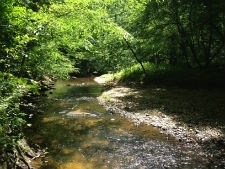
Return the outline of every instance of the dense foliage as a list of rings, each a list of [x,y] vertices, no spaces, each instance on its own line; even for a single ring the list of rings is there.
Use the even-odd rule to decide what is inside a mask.
[[[153,58],[160,62],[165,62],[176,65],[177,64],[185,64],[190,67],[208,67],[212,64],[224,65],[224,48],[225,50],[224,41],[225,37],[224,33],[225,15],[224,11],[225,7],[224,1],[218,0],[214,1],[208,0],[196,1],[192,0],[188,1],[184,0],[173,0],[169,1],[151,1],[147,4],[143,13],[140,17],[138,24],[140,29],[137,33],[142,40],[142,45],[147,57],[151,60]]]
[[[151,72],[161,72],[167,70],[173,73],[174,67],[179,67],[179,71],[188,69],[195,73],[196,68],[200,68],[202,73],[206,69],[224,69],[225,53],[225,4],[224,0],[166,0],[141,0],[137,1],[133,0],[106,0],[102,1],[98,0],[43,0],[39,1],[35,0],[1,0],[0,5],[0,122],[0,154],[14,146],[21,134],[20,130],[21,126],[25,124],[24,115],[20,110],[21,97],[34,88],[38,88],[37,82],[47,79],[68,78],[70,73],[77,73],[84,74],[96,72],[100,73],[115,72],[123,69],[124,77],[129,77],[125,74],[133,74],[131,79],[137,78],[142,79],[154,79]],[[132,66],[138,64],[140,66]]]
[[[34,81],[23,78],[18,78],[12,75],[13,74],[4,73],[0,73],[0,155],[0,163],[3,164],[6,162],[10,164],[12,164],[17,161],[16,153],[14,150],[18,148],[18,141],[23,138],[22,131],[22,127],[26,124],[28,125],[26,121],[25,122],[26,117],[25,113],[21,112],[20,108],[22,104],[23,104],[21,99],[25,94],[34,93],[36,92],[37,85]]]

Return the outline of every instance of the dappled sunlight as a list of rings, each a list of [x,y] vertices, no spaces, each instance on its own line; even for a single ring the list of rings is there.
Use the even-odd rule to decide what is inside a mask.
[[[213,139],[217,140],[225,138],[225,133],[220,129],[213,127],[203,127],[196,129],[196,136],[197,138],[202,140],[203,142],[208,141],[212,139]]]
[[[81,108],[80,109],[68,111],[66,114],[67,115],[84,115],[91,114],[86,112],[85,111],[85,110]]]
[[[60,165],[59,169],[93,169],[94,168],[93,164],[90,164],[85,161],[86,162],[81,163],[83,162],[72,162]]]
[[[91,127],[95,127],[95,125],[97,125],[99,123],[103,122],[103,119],[99,118],[95,119],[97,118],[92,118],[94,119],[90,118],[89,119],[85,119],[84,124],[86,126]]]
[[[94,80],[96,82],[99,84],[103,84],[106,83],[107,78],[102,76],[100,77],[95,77]]]
[[[92,163],[85,158],[84,155],[83,155],[79,152],[73,152],[75,151],[71,152],[69,158],[67,159],[69,160],[59,165],[59,168],[62,169],[92,169],[94,167]],[[71,159],[73,160],[70,160]]]
[[[87,148],[95,146],[108,146],[109,145],[109,141],[105,139],[102,140],[98,138],[94,137],[90,138],[88,141],[88,139],[82,144],[81,145],[82,148]]]
[[[56,117],[44,117],[42,120],[43,123],[47,123],[52,122],[58,120],[60,120]]]
[[[225,112],[224,104],[225,98],[223,93],[218,90],[211,91],[200,89],[202,90],[195,90],[167,87],[147,86],[149,87],[140,89],[125,87],[116,87],[105,92],[97,99],[109,110],[119,113],[130,119],[138,125],[142,123],[149,124],[158,127],[165,133],[173,135],[181,139],[187,139],[192,142],[194,137],[198,139],[198,140],[224,138],[224,130],[219,129],[223,126],[225,119],[220,117],[225,117],[224,110]]]
[[[62,151],[64,155],[65,154],[68,155],[66,154],[71,155],[69,154],[74,153],[74,149],[68,147],[64,147]]]
[[[82,153],[74,151],[74,150],[63,149],[63,153],[68,156],[67,157],[65,161],[63,163],[61,160],[57,161],[54,159],[50,157],[46,158],[46,162],[43,166],[42,168],[45,169],[91,169],[96,168],[97,165],[98,167],[98,163],[97,159],[96,162],[92,162],[95,160],[90,160],[86,159]],[[34,160],[36,161],[36,165],[35,164],[35,162],[33,162],[33,163],[35,167],[37,165],[38,167],[38,160]],[[99,169],[103,169],[101,166]],[[65,158],[64,156],[63,158]]]
[[[122,97],[120,98],[127,96],[133,96],[135,95],[136,97],[140,95],[140,93],[136,90],[128,87],[124,87],[120,86],[121,87],[117,87],[107,91],[103,93],[100,97],[106,97],[108,96],[113,99],[115,98],[119,98]]]

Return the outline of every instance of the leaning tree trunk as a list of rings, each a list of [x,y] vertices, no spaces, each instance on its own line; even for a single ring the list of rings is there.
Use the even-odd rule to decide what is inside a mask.
[[[134,51],[130,44],[126,39],[125,37],[124,39],[126,43],[128,48],[132,53],[137,62],[141,65],[142,70],[144,74],[145,75],[146,75],[146,71],[142,62],[137,56],[137,55]]]

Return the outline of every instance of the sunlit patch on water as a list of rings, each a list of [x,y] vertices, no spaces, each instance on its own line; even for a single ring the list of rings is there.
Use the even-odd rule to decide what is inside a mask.
[[[48,103],[44,111],[45,113],[41,114],[34,119],[34,123],[31,129],[27,132],[33,143],[40,145],[43,149],[47,147],[48,154],[43,158],[38,158],[32,162],[34,167],[42,169],[126,169],[130,168],[134,169],[165,168],[204,168],[208,163],[206,159],[191,147],[186,148],[180,143],[173,138],[163,134],[156,128],[142,124],[137,126],[125,119],[117,115],[112,115],[106,111],[103,107],[99,105],[95,97],[101,94],[103,90],[101,86],[97,85],[92,79],[87,79],[83,78],[72,81],[60,81],[56,83],[56,89],[52,91],[54,93],[49,95],[45,103]]]

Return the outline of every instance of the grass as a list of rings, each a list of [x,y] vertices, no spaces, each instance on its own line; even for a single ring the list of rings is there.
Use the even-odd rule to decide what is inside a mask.
[[[111,74],[103,75],[107,82],[113,81],[117,81],[128,84],[131,83],[142,83],[146,85],[155,84],[160,85],[173,86],[193,88],[225,88],[224,69],[215,67],[213,67],[206,69],[192,69],[180,66],[174,67],[166,65],[157,65],[149,63],[143,63],[146,70],[146,74],[144,74],[139,64],[133,66],[129,68],[124,69],[117,73]]]

